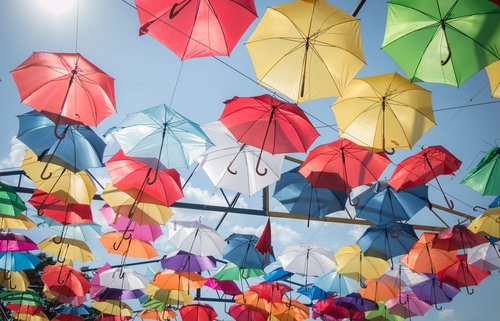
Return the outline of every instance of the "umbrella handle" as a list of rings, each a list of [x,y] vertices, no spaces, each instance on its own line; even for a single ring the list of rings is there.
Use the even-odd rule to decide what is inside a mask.
[[[57,255],[56,262],[60,263],[64,263],[66,260],[65,256],[64,258],[63,256],[61,261],[62,247],[62,245],[59,250]]]
[[[156,181],[158,176],[159,162],[160,161],[158,161],[154,175],[153,179],[151,181],[148,174],[147,179],[146,183],[149,185],[153,185]]]
[[[62,140],[64,139],[66,135],[67,129],[69,126],[69,125],[64,129],[61,135],[59,135],[58,130],[58,129],[60,125],[57,121],[54,127],[54,134],[57,139]]]
[[[263,172],[261,172],[259,171],[259,167],[261,162],[262,154],[263,150],[261,149],[256,165],[256,169],[255,167],[256,173],[260,176],[265,176],[267,173],[267,168],[265,168]]]
[[[122,242],[123,244],[124,238],[125,237],[122,237],[119,242],[114,242],[113,245],[113,249],[117,251],[118,251],[118,250],[121,246]]]
[[[63,281],[61,281],[62,272],[63,268],[63,266],[61,266],[60,270],[59,270],[57,282],[62,285],[63,284],[65,284],[69,278],[70,274],[72,271],[70,270],[65,280]]]
[[[4,276],[3,274],[4,280],[11,280],[12,278],[12,274],[11,276],[10,270],[4,270]]]
[[[400,231],[396,222],[395,227],[396,225],[395,233],[392,232],[394,231],[390,231],[389,234],[392,238],[398,238],[400,234]]]
[[[37,209],[37,215],[39,216],[43,216],[44,215],[44,211],[39,209]]]
[[[438,303],[435,303],[434,305],[435,308],[437,308],[435,309],[439,311],[443,309],[443,307],[436,304]]]
[[[237,175],[238,171],[234,170],[234,171],[230,169],[230,168],[236,160],[238,156],[243,150],[246,146],[246,144],[242,144],[239,150],[231,161],[227,167],[227,171],[231,174],[233,175]]]
[[[48,176],[46,173],[48,168],[49,162],[45,162],[45,165],[40,174],[40,178],[43,180],[47,180],[51,178],[52,176],[52,172],[48,173]]]
[[[468,289],[470,288],[466,285],[466,291],[468,295],[471,295],[475,292],[473,288]]]
[[[474,205],[473,210],[475,212],[484,211],[488,210],[487,209],[481,206],[477,206],[479,205],[475,206]]]
[[[365,289],[366,287],[367,289],[367,285],[365,284],[366,283],[360,280],[359,284],[361,288]]]
[[[63,237],[61,236],[59,236],[59,239],[57,236],[51,241],[55,244],[61,244],[63,241]],[[57,242],[56,239],[58,239],[58,240]]]
[[[448,43],[447,42],[447,46],[448,54],[445,60],[441,60],[441,66],[444,66],[448,63],[452,56],[452,52]],[[444,27],[443,28],[444,30]]]
[[[177,10],[175,9],[185,1],[181,1],[180,3],[175,3],[173,4],[169,13],[169,19],[173,19],[174,18],[188,5],[191,0],[189,0],[184,4]]]
[[[237,175],[238,171],[234,170],[236,171],[232,171],[230,168],[230,167],[232,164],[232,163],[228,165],[227,170],[230,174],[235,175]]]
[[[351,199],[350,191],[348,194],[348,200],[350,205],[354,207],[358,205],[360,201],[361,200],[357,197],[354,198],[354,202],[352,198]]]
[[[497,217],[495,220],[496,223],[500,223],[500,217]]]
[[[9,282],[9,289],[11,290],[15,290],[17,287],[17,285],[12,283],[12,277],[10,277]]]
[[[407,301],[403,302],[402,299],[401,293],[400,292],[399,299],[399,304],[404,305],[408,302]]]

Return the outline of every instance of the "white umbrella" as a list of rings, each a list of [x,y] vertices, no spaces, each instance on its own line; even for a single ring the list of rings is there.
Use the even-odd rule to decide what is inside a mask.
[[[217,256],[221,255],[222,251],[226,244],[226,243],[219,235],[216,230],[212,228],[195,221],[174,221],[168,223],[169,229],[169,241],[179,250],[202,256]]]
[[[482,244],[472,248],[468,252],[467,263],[483,271],[487,271],[496,270],[500,269],[500,241],[493,243],[489,242]]]
[[[238,142],[226,127],[221,122],[218,121],[202,126],[202,128],[214,145],[201,158],[200,163],[207,174],[215,186],[228,189],[246,194],[251,195],[279,179],[282,171],[282,166],[284,158],[284,154],[280,154],[274,155],[263,150],[261,158],[261,162],[267,170],[266,174],[262,176],[256,173],[255,168],[261,150],[257,148]]]
[[[334,253],[315,244],[309,243],[304,244],[291,245],[277,258],[282,265],[284,270],[289,272],[296,273],[307,276],[320,276],[324,275],[337,266],[334,260]]]
[[[100,286],[116,289],[127,290],[134,290],[141,289],[145,288],[150,281],[146,278],[135,271],[131,269],[123,268],[115,268],[99,273]]]
[[[393,269],[389,268],[385,271],[383,275],[378,278],[378,281],[394,286],[394,287],[411,286],[430,279],[426,275],[421,273],[417,273],[413,271],[406,266],[400,263],[395,263]]]

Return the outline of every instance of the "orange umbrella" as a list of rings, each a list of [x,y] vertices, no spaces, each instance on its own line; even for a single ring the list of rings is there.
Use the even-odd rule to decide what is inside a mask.
[[[104,234],[99,240],[103,245],[109,253],[130,257],[150,259],[155,257],[159,255],[152,245],[148,241],[144,241],[131,238],[122,242],[121,242],[123,235],[119,232],[110,232]]]
[[[303,304],[296,300],[290,300],[284,299],[283,303],[273,304],[273,306],[280,306],[272,314],[274,319],[281,321],[301,321],[309,318],[309,308]]]
[[[399,260],[405,265],[416,272],[436,274],[439,271],[454,264],[456,260],[456,255],[457,251],[449,251],[433,248],[432,243],[438,234],[436,233],[424,232],[410,250],[408,254],[405,255]]]
[[[387,284],[374,280],[376,279],[371,279],[366,282],[366,287],[358,290],[362,297],[376,302],[389,300],[397,297],[400,293],[400,289]]]
[[[205,284],[206,280],[205,278],[198,274],[193,272],[175,272],[171,270],[167,270],[156,274],[151,284],[152,284],[162,289],[169,290],[183,290],[196,289],[200,288]]]
[[[259,296],[259,294],[253,291],[249,290],[235,296],[235,302],[241,305],[246,306],[250,309],[262,312],[268,313],[271,308],[271,304],[266,300]]]
[[[162,311],[153,310],[149,309],[146,309],[140,312],[137,316],[140,318],[150,320],[161,321],[167,319],[172,319],[176,317],[176,313],[172,310],[168,308],[166,308]]]

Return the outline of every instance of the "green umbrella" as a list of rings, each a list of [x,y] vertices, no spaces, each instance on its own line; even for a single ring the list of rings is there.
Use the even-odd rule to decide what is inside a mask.
[[[460,183],[466,185],[484,195],[500,195],[500,147],[494,147],[488,151],[475,168],[471,170]]]
[[[36,292],[32,291],[21,292],[15,291],[5,291],[0,293],[0,301],[15,303],[21,305],[26,305],[35,306],[42,305],[45,303]]]
[[[404,318],[400,316],[391,314],[387,309],[384,303],[385,302],[378,302],[378,310],[369,311],[365,311],[365,318],[371,321],[402,321],[406,318]]]
[[[260,276],[266,274],[262,270],[253,268],[251,269],[244,268],[243,270],[233,263],[228,263],[222,267],[213,277],[219,280],[238,280],[251,278]]]
[[[0,182],[0,214],[6,215],[15,216],[26,210],[25,204],[21,199],[16,193],[12,186]]]
[[[143,303],[142,306],[143,308],[148,309],[159,311],[163,311],[165,309],[166,305],[166,304],[158,300],[153,299],[149,299]]]
[[[407,75],[411,81],[421,81],[450,84],[458,86],[470,77],[488,65],[499,59],[500,37],[500,7],[487,0],[428,0],[424,1],[406,0],[390,0],[388,7],[388,13],[383,48],[396,62]]]

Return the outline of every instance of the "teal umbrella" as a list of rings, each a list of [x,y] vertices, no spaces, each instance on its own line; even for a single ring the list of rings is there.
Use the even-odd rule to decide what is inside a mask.
[[[500,147],[494,147],[487,152],[487,153],[474,169],[473,168],[460,183],[463,184],[477,191],[483,195],[500,195]]]
[[[25,204],[22,200],[16,193],[13,187],[2,182],[0,182],[0,214],[4,215],[15,216],[26,210]]]
[[[40,263],[40,259],[36,256],[28,252],[0,252],[0,268],[10,271],[20,271],[33,269]]]
[[[35,218],[41,222],[36,225],[43,227],[47,227],[52,230],[57,232],[59,235],[64,234],[65,237],[73,239],[76,239],[87,242],[88,241],[98,239],[102,236],[101,231],[102,227],[100,225],[93,223],[83,223],[63,225],[63,224],[47,216],[40,216],[40,217]]]

